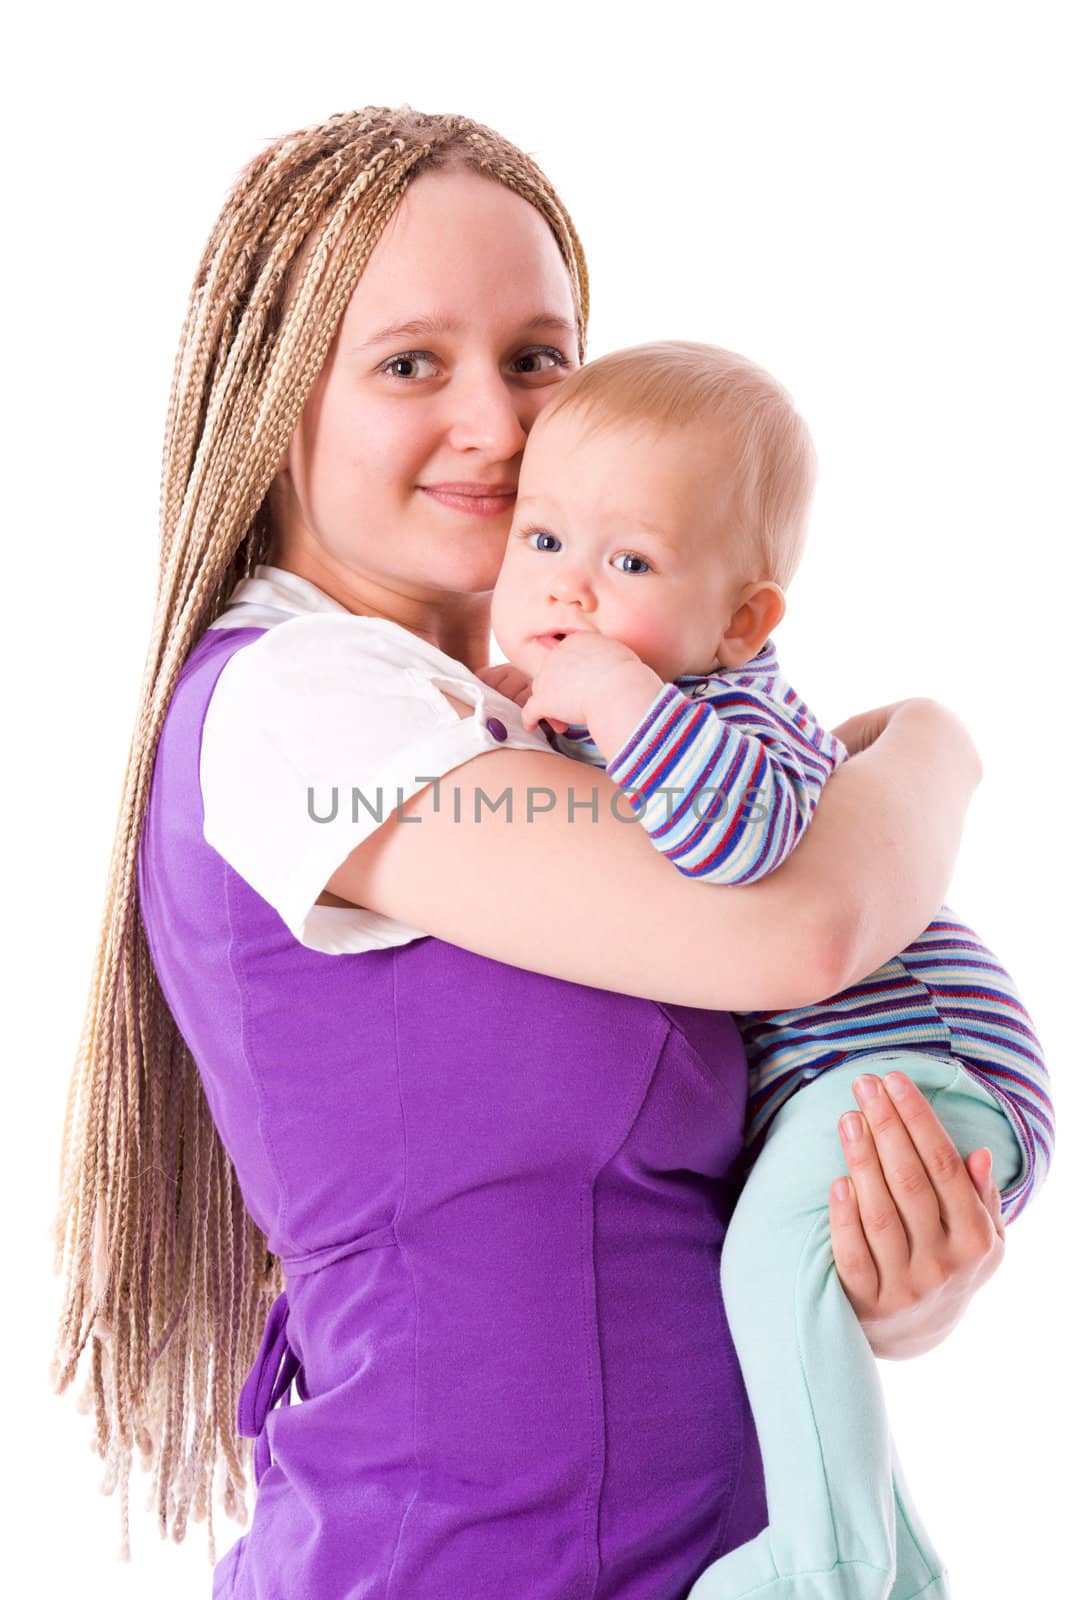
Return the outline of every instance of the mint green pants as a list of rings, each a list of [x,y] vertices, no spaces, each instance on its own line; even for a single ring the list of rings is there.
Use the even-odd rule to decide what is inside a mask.
[[[828,1200],[831,1181],[847,1171],[837,1129],[839,1115],[858,1108],[850,1086],[864,1072],[904,1071],[925,1095],[963,1156],[984,1145],[992,1151],[994,1181],[1003,1193],[1022,1170],[1023,1158],[1010,1122],[989,1093],[956,1062],[926,1053],[892,1051],[853,1058],[802,1087],[778,1111],[739,1199],[724,1242],[722,1284],[727,1313],[757,1429],[765,1475],[769,1525],[758,1537],[730,1552],[704,1572],[688,1594],[694,1600],[918,1600],[942,1600],[949,1595],[946,1572],[911,1503],[891,1438],[875,1360],[837,1275],[830,1244]]]

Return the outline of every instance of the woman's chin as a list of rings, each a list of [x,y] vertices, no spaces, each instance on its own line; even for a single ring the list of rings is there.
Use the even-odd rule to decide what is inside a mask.
[[[439,532],[436,541],[425,540],[421,545],[421,554],[414,563],[428,581],[432,572],[436,586],[470,594],[492,592],[496,587],[507,537],[506,527],[494,536],[489,530],[457,540],[442,540]],[[425,558],[428,547],[435,553],[432,563]]]

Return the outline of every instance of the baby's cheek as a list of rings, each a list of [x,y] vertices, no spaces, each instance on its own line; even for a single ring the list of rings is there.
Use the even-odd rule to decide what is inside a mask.
[[[664,670],[673,655],[674,634],[665,619],[642,611],[639,607],[633,607],[625,618],[620,619],[618,630],[613,634],[630,648],[643,661],[665,678],[674,675]]]
[[[514,585],[509,574],[506,556],[497,577],[491,600],[491,625],[495,633],[510,626],[514,610],[513,597]]]
[[[506,557],[491,600],[490,625],[495,639],[506,656],[517,664],[522,640],[532,631],[533,624],[529,622],[529,608],[521,589],[507,570]]]

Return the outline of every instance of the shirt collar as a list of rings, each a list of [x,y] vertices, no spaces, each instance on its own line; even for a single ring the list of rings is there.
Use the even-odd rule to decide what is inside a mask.
[[[268,564],[256,564],[252,576],[239,581],[232,591],[226,609],[238,605],[254,605],[297,615],[330,612],[346,612],[346,608],[309,581],[287,570]]]
[[[225,607],[208,631],[245,628],[271,628],[290,618],[325,614],[343,616],[374,632],[402,641],[404,650],[438,670],[448,669],[446,674],[482,684],[466,665],[391,619],[365,616],[350,611],[307,579],[273,565],[261,563],[254,568],[252,577],[240,580],[235,586]]]
[[[743,681],[758,676],[776,675],[780,671],[775,642],[769,637],[759,652],[746,663],[735,669],[719,668],[710,673],[681,675],[674,680],[677,687],[690,698],[698,698],[713,680],[717,683]]]

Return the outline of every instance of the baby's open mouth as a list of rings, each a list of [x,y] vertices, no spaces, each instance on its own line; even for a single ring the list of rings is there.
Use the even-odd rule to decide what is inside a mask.
[[[539,643],[544,647],[560,643],[567,638],[574,632],[583,630],[572,630],[574,629],[548,632],[535,636],[535,642]]]

